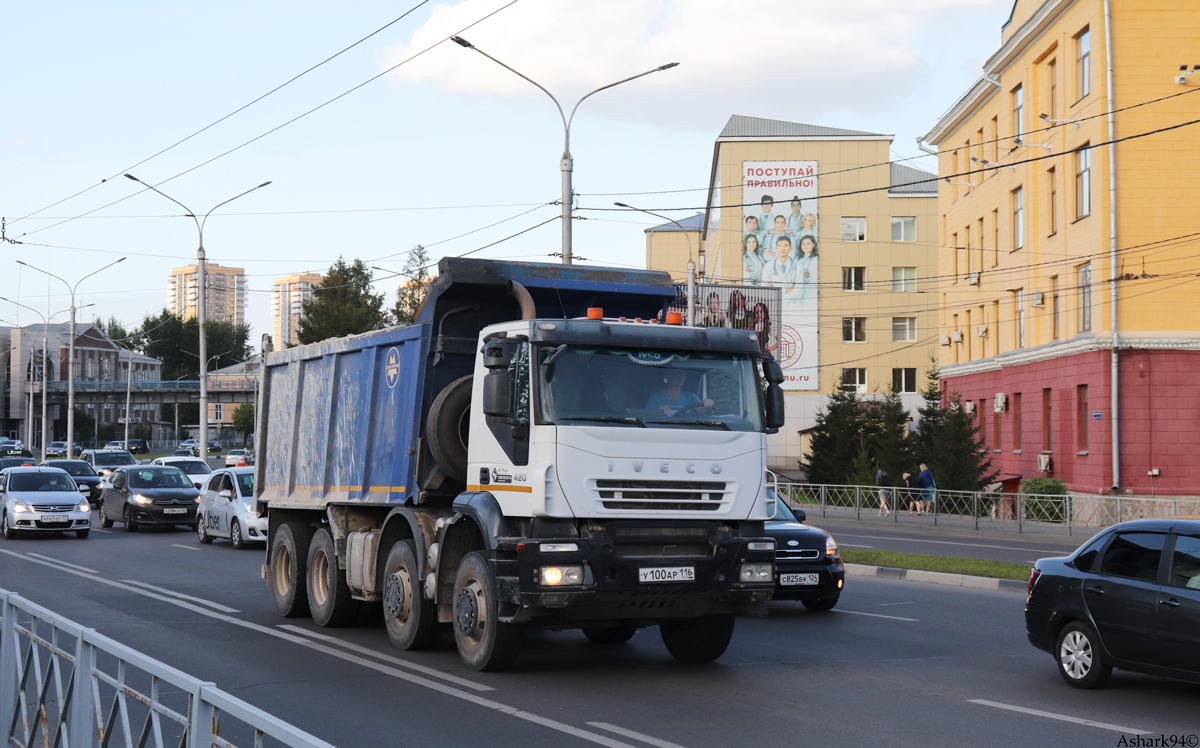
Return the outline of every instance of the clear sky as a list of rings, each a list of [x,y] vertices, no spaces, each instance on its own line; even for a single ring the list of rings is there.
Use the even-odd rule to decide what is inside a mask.
[[[587,211],[619,200],[685,217],[703,204],[714,140],[731,113],[894,134],[894,158],[918,155],[915,143],[978,77],[983,60],[997,48],[1012,0],[754,0],[442,0],[420,4],[411,14],[339,56],[159,156],[155,154],[221,119],[393,21],[421,1],[332,3],[307,1],[25,0],[6,4],[0,58],[0,208],[8,236],[26,244],[0,243],[0,295],[55,313],[69,305],[63,285],[15,264],[18,258],[74,281],[120,256],[129,258],[80,286],[81,319],[113,315],[128,325],[164,307],[169,270],[195,260],[196,228],[175,205],[119,175],[129,171],[200,213],[266,180],[274,182],[213,214],[204,231],[209,261],[246,268],[252,341],[271,329],[272,279],[299,270],[323,271],[340,255],[398,271],[413,244],[426,244],[433,258],[463,254],[557,216],[563,125],[546,95],[479,54],[441,40],[456,33],[550,89],[568,109],[580,94],[671,61],[680,66],[598,94],[582,105],[571,132],[578,206],[574,251],[590,263],[644,267],[646,226],[660,222],[638,214]],[[476,256],[557,262],[560,226],[553,222],[479,252]],[[0,321],[30,323],[36,316],[0,300]],[[391,304],[397,280],[379,281]],[[932,157],[909,163],[934,171]]]

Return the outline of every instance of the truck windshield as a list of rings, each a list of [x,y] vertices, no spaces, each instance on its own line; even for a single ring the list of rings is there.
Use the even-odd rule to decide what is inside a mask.
[[[595,425],[626,427],[710,429],[740,431],[763,431],[756,363],[747,355],[731,353],[565,345],[542,347],[539,353],[540,422],[564,425]]]

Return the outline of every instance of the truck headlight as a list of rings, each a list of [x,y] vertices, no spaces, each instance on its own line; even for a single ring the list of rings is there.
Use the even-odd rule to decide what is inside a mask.
[[[838,555],[838,547],[836,542],[831,536],[827,536],[826,545],[826,556],[834,556]]]
[[[132,498],[135,503],[139,505],[143,505],[150,504],[153,500],[143,495],[134,495]]]
[[[581,585],[583,581],[583,566],[544,566],[539,569],[539,585],[544,586],[564,586]]]
[[[766,563],[757,563],[755,564],[741,564],[739,572],[739,578],[742,583],[764,583],[773,581],[773,571],[772,564]]]
[[[750,551],[774,551],[776,548],[776,544],[774,540],[769,540],[767,541],[753,541],[747,544]]]
[[[543,553],[554,552],[578,552],[578,545],[573,542],[567,542],[565,543],[539,543],[539,551]]]

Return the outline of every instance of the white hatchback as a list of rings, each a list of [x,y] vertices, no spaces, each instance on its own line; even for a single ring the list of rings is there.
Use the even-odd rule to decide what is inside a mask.
[[[248,543],[265,543],[267,538],[268,520],[255,514],[253,493],[254,467],[225,468],[213,472],[201,492],[197,529],[197,535],[200,543],[211,543],[214,538],[229,538],[235,549],[241,549]]]
[[[80,493],[87,487],[77,487],[70,475],[62,469],[43,467],[14,467],[0,471],[0,533],[7,539],[15,538],[19,532],[53,532],[74,531],[79,538],[87,538],[90,531],[91,508],[86,496]]]
[[[189,481],[199,490],[203,492],[212,471],[206,462],[198,458],[169,456],[155,459],[150,463],[154,465],[169,466],[177,468],[186,474]]]

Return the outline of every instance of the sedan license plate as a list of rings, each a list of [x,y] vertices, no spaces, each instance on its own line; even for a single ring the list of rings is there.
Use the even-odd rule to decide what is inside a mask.
[[[41,521],[45,523],[64,523],[69,521],[69,517],[65,515],[41,515]]]
[[[784,586],[811,586],[819,584],[819,575],[815,573],[807,573],[803,574],[797,573],[785,573],[780,575],[780,583]]]
[[[186,514],[187,510],[188,509],[180,507],[178,508],[164,508],[164,514]]]
[[[695,581],[695,572],[694,567],[655,567],[639,569],[639,582],[644,583],[677,582],[688,582]]]

